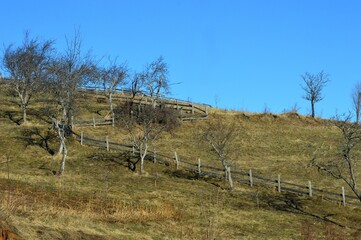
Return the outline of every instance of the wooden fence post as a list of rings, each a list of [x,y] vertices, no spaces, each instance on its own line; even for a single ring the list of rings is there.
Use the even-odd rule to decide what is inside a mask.
[[[174,152],[175,156],[176,164],[176,168],[178,171],[179,165],[179,161],[178,157],[177,152]]]
[[[71,125],[73,128],[74,124],[74,116],[71,116]]]
[[[205,108],[205,112],[208,117],[208,106],[206,104]]]
[[[230,188],[233,189],[234,185],[233,187],[233,182],[231,174],[231,169],[229,165],[227,168],[228,181],[230,185]]]
[[[346,204],[345,191],[344,187],[342,187],[341,191],[342,189],[342,205],[345,206]]]
[[[194,115],[194,104],[192,104],[192,115]]]
[[[115,120],[113,115],[112,117],[112,127],[116,126],[115,125]]]
[[[252,171],[250,168],[249,173],[249,183],[252,188],[253,185],[253,180]]]
[[[84,136],[83,131],[81,131],[81,135],[80,138],[81,136],[80,141],[81,145],[83,145],[83,140]]]
[[[310,180],[308,182],[309,195],[311,198],[313,194],[312,191],[312,184]]]
[[[157,159],[156,161],[156,149],[154,148],[153,162],[156,163]]]
[[[106,137],[106,146],[108,152],[109,150],[109,139],[107,135]]]
[[[198,175],[201,176],[201,160],[202,159],[198,158]]]
[[[280,175],[278,175],[277,180],[277,188],[278,192],[281,192],[281,182]]]
[[[94,116],[93,118],[93,125],[94,129],[96,126],[96,122]]]

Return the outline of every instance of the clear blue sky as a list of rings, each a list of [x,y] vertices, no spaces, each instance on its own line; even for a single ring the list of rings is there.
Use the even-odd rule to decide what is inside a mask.
[[[302,98],[301,80],[300,75],[307,71],[314,73],[323,70],[329,74],[331,81],[324,90],[324,100],[316,105],[316,115],[324,117],[332,117],[337,112],[347,112],[351,107],[351,91],[353,86],[361,80],[361,0],[355,0],[211,0],[57,0],[1,0],[0,44],[21,43],[25,30],[30,30],[32,36],[38,36],[43,39],[55,39],[57,48],[63,48],[65,35],[72,36],[75,28],[80,28],[85,49],[91,48],[94,55],[98,57],[110,55],[124,61],[135,71],[141,70],[144,65],[162,55],[170,67],[170,82],[182,84],[172,85],[172,96],[215,105],[217,100],[217,105],[222,108],[262,112],[266,106],[273,112],[279,113],[285,109],[289,109],[297,103],[302,114],[310,113],[309,103]]]

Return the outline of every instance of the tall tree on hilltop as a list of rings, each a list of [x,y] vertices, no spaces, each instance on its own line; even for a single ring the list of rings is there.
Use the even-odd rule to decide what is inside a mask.
[[[311,102],[311,117],[314,118],[315,116],[315,103],[320,101],[323,99],[322,95],[322,91],[323,89],[329,81],[328,74],[327,74],[323,71],[320,72],[316,74],[312,74],[307,72],[305,74],[301,75],[301,77],[305,85],[301,85],[302,88],[305,92],[305,96],[304,94],[303,98]]]
[[[356,118],[355,122],[358,123],[359,123],[361,110],[361,81],[354,86],[352,94],[353,107],[355,114],[355,118]]]

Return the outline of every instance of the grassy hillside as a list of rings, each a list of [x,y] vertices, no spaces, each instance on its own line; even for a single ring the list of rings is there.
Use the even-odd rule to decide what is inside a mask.
[[[146,174],[140,176],[128,169],[121,154],[83,146],[72,138],[68,139],[69,155],[64,175],[60,177],[54,176],[53,171],[58,170],[60,157],[56,155],[58,142],[50,127],[48,118],[44,117],[45,102],[40,99],[30,108],[29,124],[20,124],[21,113],[14,103],[14,99],[3,86],[0,90],[0,225],[22,239],[326,239],[361,239],[361,207],[343,207],[336,203],[288,193],[279,194],[271,189],[237,184],[232,192],[226,189],[227,184],[223,180],[206,177],[200,179],[192,173],[149,162],[145,164]],[[328,121],[290,114],[279,115],[265,114],[250,114],[212,109],[209,122],[221,117],[224,121],[235,121],[240,131],[233,157],[233,168],[247,171],[252,168],[255,173],[274,178],[279,174],[287,181],[306,184],[309,179],[318,187],[337,192],[342,183],[321,174],[308,163],[315,156],[325,159],[336,155],[340,137],[336,128]],[[208,146],[202,143],[200,137],[207,121],[185,122],[171,133],[164,134],[155,145],[157,151],[171,155],[175,150],[182,158],[195,162],[199,158],[209,165],[220,166]],[[107,114],[106,105],[97,103],[92,95],[79,98],[76,117],[81,118]],[[111,141],[127,142],[126,130],[109,127],[74,128],[76,132],[83,131],[85,135],[99,138],[108,135]]]

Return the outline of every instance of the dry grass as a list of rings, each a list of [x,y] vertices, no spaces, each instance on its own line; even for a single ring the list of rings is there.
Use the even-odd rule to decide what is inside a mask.
[[[148,162],[145,166],[146,174],[140,176],[127,168],[121,155],[84,146],[72,139],[68,140],[69,154],[64,177],[53,176],[53,172],[58,169],[60,158],[50,153],[49,149],[56,153],[58,141],[49,131],[47,121],[37,115],[43,104],[38,101],[29,117],[31,122],[26,125],[16,125],[21,116],[18,108],[9,102],[14,98],[1,92],[0,137],[0,162],[9,161],[0,165],[0,223],[11,227],[25,239],[333,239],[360,239],[361,209],[341,206],[321,199],[288,194],[279,194],[272,190],[259,187],[251,188],[245,185],[236,184],[235,191],[224,190],[227,185],[223,180],[208,178],[199,179],[192,173]],[[337,190],[341,183],[321,175],[307,163],[315,155],[321,158],[335,156],[338,142],[338,132],[329,122],[319,119],[315,120],[294,114],[251,114],[234,111],[220,111],[212,109],[211,121],[219,117],[227,121],[236,121],[242,132],[236,142],[233,167],[243,170],[253,169],[256,173],[274,178],[279,172],[284,180],[300,183],[312,180],[316,187],[326,187],[330,190]],[[215,165],[219,164],[210,150],[200,139],[205,122],[186,122],[172,133],[164,134],[155,145],[157,151],[172,155],[176,150],[182,158],[195,162],[199,156],[204,164]],[[122,142],[127,140],[127,131],[106,127],[75,128],[77,132],[84,131],[86,135],[100,138],[109,135],[109,140]],[[97,111],[104,116],[107,112],[105,103],[99,107],[89,96],[80,100],[77,115],[85,118],[94,115]],[[39,140],[49,135],[48,150]],[[39,129],[39,135],[24,135],[28,130]],[[5,113],[11,112],[13,120]]]

